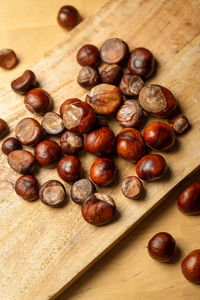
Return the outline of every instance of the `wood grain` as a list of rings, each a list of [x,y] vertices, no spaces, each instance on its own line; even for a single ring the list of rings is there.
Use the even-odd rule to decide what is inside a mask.
[[[2,231],[0,236],[3,246],[0,250],[1,258],[1,274],[2,284],[0,292],[1,299],[48,299],[83,272],[128,230],[140,220],[148,212],[163,199],[170,190],[187,175],[199,167],[199,153],[195,150],[191,156],[191,149],[198,149],[200,141],[196,138],[199,134],[199,105],[198,98],[199,90],[198,77],[195,72],[199,66],[199,28],[197,11],[197,2],[193,1],[190,5],[177,1],[176,6],[177,10],[175,16],[172,2],[159,1],[159,7],[155,5],[155,1],[144,2],[138,1],[128,1],[123,5],[124,1],[110,1],[98,13],[87,20],[71,32],[69,42],[62,43],[33,68],[43,88],[50,92],[54,98],[56,111],[65,98],[75,96],[84,99],[85,91],[79,88],[74,80],[79,68],[75,61],[75,55],[78,48],[85,42],[95,42],[98,46],[108,37],[116,35],[128,41],[131,48],[142,44],[152,50],[159,62],[159,69],[154,81],[169,87],[177,97],[183,109],[191,119],[192,130],[180,138],[176,148],[165,156],[170,166],[170,171],[163,181],[147,184],[147,194],[143,202],[133,202],[121,196],[120,187],[117,183],[113,186],[104,190],[111,194],[116,201],[120,215],[117,221],[105,227],[98,228],[90,226],[81,219],[79,207],[75,206],[70,201],[64,209],[53,210],[39,203],[26,203],[15,195],[12,187],[17,176],[7,166],[5,157],[1,157],[1,206],[1,225]],[[8,120],[11,130],[22,117],[29,115],[22,105],[23,99],[13,94],[8,87],[0,90],[1,98],[2,116]],[[125,175],[129,175],[135,172],[134,166],[118,158],[116,163],[119,167],[119,179]],[[42,183],[48,179],[57,178],[55,170],[48,171],[43,169],[36,174]],[[84,154],[81,158],[86,172],[94,158]],[[115,132],[119,131],[119,126],[112,120],[112,126]],[[191,13],[193,14],[192,25],[188,17]],[[187,9],[188,15],[183,14]],[[131,27],[133,31],[127,30]]]

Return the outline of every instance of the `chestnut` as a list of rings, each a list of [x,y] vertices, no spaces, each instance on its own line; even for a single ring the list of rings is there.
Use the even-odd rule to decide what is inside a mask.
[[[65,110],[69,104],[74,103],[78,101],[79,102],[81,102],[81,100],[77,98],[68,98],[70,99],[66,99],[62,104],[60,107],[60,115],[63,119],[63,115]]]
[[[67,130],[80,134],[86,133],[92,129],[95,123],[96,119],[96,115],[94,109],[88,104],[84,102],[80,101],[81,102],[76,102],[69,104],[66,108],[64,112],[63,117],[64,124]]]
[[[117,120],[121,126],[126,127],[134,127],[139,125],[142,119],[143,115],[143,111],[141,105],[135,100],[128,100],[124,102],[117,112],[116,117]]]
[[[102,127],[98,129],[91,132],[85,136],[84,141],[84,149],[88,152],[97,156],[106,156],[113,153],[114,152],[115,144],[115,136],[112,130],[108,127]]]
[[[42,139],[43,135],[43,131],[41,126],[38,121],[32,118],[24,118],[17,124],[15,130],[15,134],[20,143],[24,145],[34,146],[36,144]]]
[[[39,191],[38,183],[36,179],[36,178],[31,175],[24,175],[20,177],[19,177],[15,183],[15,190],[18,195],[25,200],[29,201],[33,201],[37,199],[38,199],[38,195]]]
[[[93,163],[90,169],[90,176],[93,182],[98,185],[101,186],[106,186],[110,184],[114,179],[115,173],[116,173],[116,169],[115,164],[113,160],[109,158],[97,158]]]
[[[67,29],[71,29],[75,27],[79,22],[80,21],[80,17],[78,12],[76,8],[72,6],[68,5],[64,6],[62,6],[59,11],[57,17],[57,21],[60,26]]]
[[[9,128],[7,124],[4,120],[0,118],[0,138],[2,138],[6,135],[8,134],[9,130]]]
[[[175,132],[175,133],[180,134],[181,134],[189,127],[189,123],[187,118],[183,115],[181,114],[179,114],[177,115],[172,118],[168,120],[168,124],[172,127]]]
[[[4,141],[2,144],[2,152],[7,155],[11,152],[15,150],[21,149],[21,144],[16,138],[12,137],[11,137],[9,138],[8,138],[5,140]]]
[[[93,225],[101,225],[105,224],[109,222],[114,218],[116,210],[116,206],[114,200],[108,195],[104,193],[95,193],[88,196],[88,197],[83,203],[81,207],[81,209],[82,215],[85,221]]]
[[[139,95],[139,93],[144,86],[144,81],[139,76],[128,73],[125,73],[122,78],[120,82],[119,87],[121,91],[124,95],[133,97]]]
[[[40,88],[33,88],[35,89],[31,89],[28,93],[26,93],[24,100],[25,107],[32,113],[35,114],[43,114],[52,109],[52,100],[50,95],[44,90]]]
[[[142,135],[139,131],[133,128],[126,128],[122,130],[121,130],[117,136],[117,153],[123,158],[134,163],[135,163],[144,155],[146,151],[145,146]]]
[[[141,195],[143,191],[143,185],[141,181],[138,177],[134,176],[131,176],[124,178],[122,182],[122,193],[123,193],[125,197],[132,199],[138,199]]]
[[[51,167],[61,158],[62,152],[61,148],[60,147],[56,142],[49,140],[42,140],[35,148],[35,152],[34,150],[35,157],[39,165],[46,167]]]
[[[135,49],[131,52],[128,62],[128,68],[131,73],[135,75],[137,75],[143,78],[149,77],[152,73],[154,69],[155,64],[155,60],[152,54],[149,50],[145,48],[140,47]]]
[[[169,233],[165,232],[160,232],[158,233],[152,237],[148,244],[148,252],[151,257],[156,260],[162,262],[167,262],[171,261],[174,257],[176,249],[176,244],[174,239]]]
[[[30,173],[35,163],[35,159],[31,152],[24,150],[14,150],[8,154],[8,163],[12,169],[21,174],[25,174]]]
[[[198,284],[200,284],[200,249],[196,249],[198,250],[194,250],[187,255],[182,262],[181,267],[182,272],[186,279],[193,283]]]
[[[8,69],[7,70],[14,68],[17,65],[18,61],[16,54],[12,49],[3,49],[1,50],[0,51],[0,67],[4,69]]]
[[[163,151],[168,149],[172,147],[175,141],[175,135],[173,130],[170,126],[163,122],[152,122],[146,126],[143,133],[144,140],[146,144],[147,145],[151,148],[157,150]]]
[[[113,85],[107,84],[99,84],[91,89],[91,90],[86,97],[86,102],[91,105],[98,115],[99,114],[104,115],[108,115],[113,114],[120,105],[122,101],[122,94],[119,88]]]
[[[102,61],[108,64],[121,64],[125,62],[128,56],[129,52],[129,50],[127,44],[122,40],[118,38],[112,38],[107,40],[103,43],[103,44],[100,49],[100,56]]]
[[[136,166],[136,172],[139,178],[143,179],[144,180],[154,180],[159,178],[163,176],[165,173],[167,169],[167,164],[165,160],[161,155],[157,154],[150,154],[142,157],[138,162]]]
[[[83,137],[80,135],[79,134],[68,131],[65,131],[61,136],[60,141],[60,145],[63,152],[68,155],[72,155],[76,154],[82,150],[83,148]]]
[[[83,45],[78,51],[76,58],[77,58],[77,62],[82,66],[95,66],[99,63],[100,59],[99,52],[98,48],[96,46],[89,44],[85,44],[87,45]]]
[[[165,87],[159,85],[151,84],[153,85],[144,86],[141,90],[139,94],[139,101],[143,109],[149,114],[160,117],[168,117],[174,110],[176,108],[177,102],[174,96],[170,90]]]
[[[60,182],[56,180],[49,180],[42,185],[39,191],[39,197],[40,199],[43,203],[52,207],[58,207],[64,204],[64,203],[66,199],[66,193],[64,185]]]
[[[57,135],[61,133],[64,129],[64,124],[62,119],[59,115],[54,112],[49,112],[44,115],[44,116],[41,123],[42,127],[46,133],[50,134],[51,135]]]
[[[27,93],[30,90],[36,87],[37,83],[36,77],[34,73],[30,70],[26,70],[21,76],[11,82],[11,87],[15,93],[16,92],[18,94],[23,95]]]
[[[177,205],[181,212],[187,215],[199,215],[200,213],[200,184],[199,182],[195,182],[187,187],[180,195],[178,198]]]
[[[100,81],[100,75],[98,69],[93,67],[88,66],[84,66],[80,71],[77,78],[77,82],[80,83],[78,84],[84,88],[89,89],[93,87],[99,83]]]
[[[101,71],[100,73],[101,81],[104,83],[118,85],[119,82],[122,76],[122,69],[119,65],[115,64],[107,64]]]
[[[77,204],[83,204],[83,201],[90,195],[94,193],[96,189],[95,188],[94,184],[88,179],[80,179],[73,184],[71,188],[71,197],[73,201]]]
[[[73,182],[80,179],[82,172],[82,168],[80,160],[75,156],[74,155],[70,155],[70,156],[65,157],[60,160],[57,166],[57,170],[58,174],[61,178],[63,180],[69,183]]]

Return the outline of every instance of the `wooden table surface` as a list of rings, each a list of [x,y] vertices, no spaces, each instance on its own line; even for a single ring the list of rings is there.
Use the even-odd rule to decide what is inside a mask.
[[[183,188],[200,177],[200,171],[184,181],[168,198],[163,204],[159,207],[113,249],[84,275],[79,279],[65,292],[56,300],[114,300],[161,299],[168,299],[169,297],[174,300],[180,299],[183,300],[188,299],[195,300],[200,299],[200,287],[187,282],[183,277],[180,270],[180,264],[183,257],[192,250],[200,247],[200,240],[199,236],[200,226],[200,217],[188,217],[181,214],[176,207],[176,200],[178,195]],[[11,71],[6,71],[0,70],[0,86],[10,81],[23,71],[42,58],[47,51],[51,49],[60,41],[68,37],[68,32],[59,27],[56,21],[56,17],[59,7],[65,4],[70,4],[75,6],[79,11],[84,19],[104,4],[106,0],[74,0],[69,3],[59,0],[44,1],[34,0],[27,1],[23,0],[14,1],[12,0],[0,0],[0,49],[5,48],[11,48],[15,50],[20,60],[20,64],[16,68]],[[178,247],[177,256],[175,262],[170,264],[161,264],[154,261],[148,256],[146,248],[147,242],[153,235],[160,231],[167,231],[175,237]]]

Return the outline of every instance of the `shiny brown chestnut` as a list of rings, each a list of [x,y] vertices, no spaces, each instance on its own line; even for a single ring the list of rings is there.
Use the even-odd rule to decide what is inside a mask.
[[[68,155],[72,155],[76,154],[82,150],[83,148],[83,137],[80,135],[79,134],[68,131],[65,131],[61,136],[60,141],[60,145],[63,152]]]
[[[59,115],[54,112],[49,112],[44,115],[44,116],[41,123],[42,127],[46,133],[50,134],[51,135],[57,135],[61,133],[64,129],[64,124],[62,119]]]
[[[136,163],[145,153],[146,151],[144,142],[141,133],[137,130],[133,128],[126,128],[119,132],[117,136],[117,152],[120,156],[126,160]]]
[[[139,125],[142,119],[143,115],[143,111],[141,105],[135,100],[128,100],[124,102],[117,112],[116,117],[116,118],[120,125],[121,125],[124,127],[134,127]]]
[[[3,49],[1,50],[0,51],[0,67],[4,69],[8,69],[7,70],[14,68],[18,63],[18,60],[15,52],[11,49]]]
[[[195,182],[187,187],[180,195],[178,198],[177,205],[180,211],[185,214],[188,215],[199,215],[200,213],[200,184],[199,182]]]
[[[186,279],[195,284],[200,284],[200,249],[195,249],[197,250],[194,250],[187,255],[182,262],[181,267],[182,272]]]
[[[139,94],[139,101],[143,109],[149,114],[160,117],[165,117],[163,118],[170,116],[171,114],[175,109],[177,105],[177,102],[174,96],[170,90],[162,86],[153,84],[152,85],[144,86],[141,90]]]
[[[94,110],[90,105],[86,103],[81,101],[82,102],[76,102],[69,104],[66,108],[64,112],[63,117],[64,124],[67,130],[80,134],[86,133],[92,129],[95,123],[96,119],[96,115]]]
[[[120,82],[119,87],[121,91],[124,95],[133,97],[139,95],[139,93],[144,86],[144,81],[139,76],[128,73],[125,73],[122,78]]]
[[[30,90],[36,87],[37,83],[36,77],[34,73],[30,70],[26,70],[21,76],[11,82],[11,87],[15,93],[22,95],[23,95],[29,91]]]
[[[43,203],[52,207],[58,207],[64,204],[66,200],[66,193],[64,185],[60,182],[56,180],[49,180],[42,185],[39,191],[39,197],[40,199]]]
[[[102,83],[104,83],[118,85],[119,82],[122,76],[122,69],[119,65],[115,64],[111,64],[111,65],[108,64],[101,70],[100,75]]]
[[[15,150],[11,152],[10,152],[7,159],[8,159],[8,163],[12,169],[21,174],[26,174],[31,172],[35,163],[35,159],[31,152],[24,150]]]
[[[151,257],[156,260],[162,262],[167,262],[171,261],[174,257],[176,249],[176,244],[174,239],[169,233],[165,232],[160,232],[158,233],[152,237],[148,244],[148,252]]]
[[[167,164],[165,160],[161,155],[157,154],[150,154],[142,157],[138,162],[136,166],[136,172],[139,178],[145,180],[154,180],[159,178],[163,176],[165,173],[167,169]]]
[[[50,95],[44,90],[40,88],[33,88],[35,89],[31,89],[28,93],[27,92],[24,98],[24,102],[25,106],[31,113],[36,114],[43,114],[52,109],[52,99]]]
[[[152,122],[146,126],[143,133],[144,140],[146,144],[147,145],[151,148],[157,150],[164,151],[172,147],[175,141],[175,135],[173,129],[167,124],[163,122]]]
[[[109,115],[113,114],[120,105],[122,101],[122,94],[119,88],[113,85],[107,84],[99,84],[91,89],[91,90],[86,97],[86,102],[93,107],[97,114],[104,115]]]
[[[107,40],[103,43],[103,44],[100,49],[100,56],[102,61],[108,64],[121,64],[125,62],[128,56],[129,52],[129,50],[127,44],[122,40],[118,38],[112,38]]]
[[[72,155],[65,157],[60,160],[57,166],[57,170],[58,174],[61,178],[63,180],[69,183],[73,182],[80,179],[82,172],[82,166],[80,161],[76,156]]]
[[[105,224],[109,222],[114,218],[116,210],[116,206],[114,201],[111,197],[104,193],[94,193],[96,194],[91,194],[83,203],[81,207],[81,209],[82,215],[85,221],[93,225],[101,225]]]
[[[77,98],[68,98],[70,99],[66,99],[62,104],[60,107],[60,115],[63,119],[63,115],[65,110],[69,104],[74,103],[78,101],[79,102],[81,102],[81,100]]]
[[[5,140],[4,141],[2,144],[2,152],[7,155],[11,152],[15,150],[21,149],[21,144],[16,138],[12,137],[11,137],[9,138],[8,138]]]
[[[49,140],[42,140],[35,148],[35,152],[34,150],[35,157],[40,166],[49,167],[55,166],[53,165],[57,162],[58,162],[61,157],[62,153],[62,151],[60,147],[56,142]]]
[[[9,128],[7,124],[4,120],[0,118],[0,138],[2,138],[6,135],[8,134],[9,130]]]
[[[42,139],[43,135],[43,131],[41,126],[38,121],[32,118],[24,118],[17,124],[15,130],[15,134],[17,138],[22,145],[26,145],[33,146],[39,142]]]
[[[115,173],[116,173],[116,169],[115,164],[113,160],[109,158],[97,158],[93,163],[90,169],[90,176],[93,182],[98,185],[101,186],[106,186],[110,184],[114,179]]]
[[[18,195],[25,200],[29,201],[33,201],[37,199],[38,199],[39,187],[36,178],[31,175],[24,175],[20,177],[19,177],[15,183],[15,190]]]
[[[80,71],[77,78],[77,82],[80,83],[78,84],[84,88],[89,89],[93,87],[99,83],[100,81],[100,75],[98,69],[93,67],[88,66],[84,66]]]
[[[168,119],[168,123],[173,129],[177,134],[181,134],[189,127],[189,123],[187,118],[183,115],[181,114],[179,114],[170,119]]]
[[[97,47],[91,44],[85,44],[87,45],[83,45],[78,51],[76,58],[77,58],[77,62],[82,66],[94,66],[98,64],[100,60],[99,51]]]
[[[131,73],[135,75],[137,75],[143,78],[149,77],[152,73],[154,69],[155,64],[155,60],[152,54],[149,50],[145,48],[140,47],[135,49],[131,52],[128,62],[128,68]]]
[[[72,6],[68,5],[64,6],[62,6],[59,11],[57,17],[57,21],[59,25],[66,29],[71,29],[75,27],[79,22],[80,21],[80,17],[78,12],[76,8]]]
[[[138,199],[141,195],[143,192],[143,185],[140,179],[136,176],[130,176],[125,178],[124,178],[122,182],[122,193],[123,193],[125,197],[132,199]]]
[[[71,188],[71,197],[73,201],[77,204],[78,204],[82,205],[84,200],[89,196],[94,193],[96,189],[93,183],[88,179],[80,179],[73,184]]]
[[[115,144],[115,136],[112,130],[108,127],[102,127],[98,129],[91,132],[85,136],[84,141],[84,149],[88,152],[97,156],[106,156],[114,152]]]

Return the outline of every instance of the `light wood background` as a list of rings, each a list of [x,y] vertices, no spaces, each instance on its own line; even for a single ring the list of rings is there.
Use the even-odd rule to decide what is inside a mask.
[[[108,299],[114,300],[143,299],[169,299],[192,299],[196,300],[200,298],[200,287],[192,285],[183,278],[180,272],[180,264],[181,260],[187,252],[196,248],[200,248],[200,240],[199,236],[200,224],[199,217],[186,217],[177,211],[176,206],[176,200],[181,188],[179,187],[164,203],[130,234],[125,238],[108,254],[103,258],[90,270],[62,295],[56,300],[72,300],[81,299],[88,300],[93,299],[97,300]],[[4,1],[0,0],[0,48],[14,48],[19,57],[21,62],[13,71],[8,72],[0,71],[0,85],[1,87],[6,83],[11,81],[19,73],[43,57],[44,53],[55,46],[59,41],[68,36],[68,33],[58,26],[56,22],[56,16],[58,8],[67,2],[61,1],[30,1],[14,1],[10,0]],[[160,264],[150,259],[147,254],[145,248],[150,237],[159,231],[168,231],[174,236],[180,248],[180,251],[174,264]],[[77,0],[70,3],[77,7],[84,19],[91,14],[102,5],[105,1],[84,1]],[[188,184],[199,178],[200,172],[184,182],[183,186]]]

